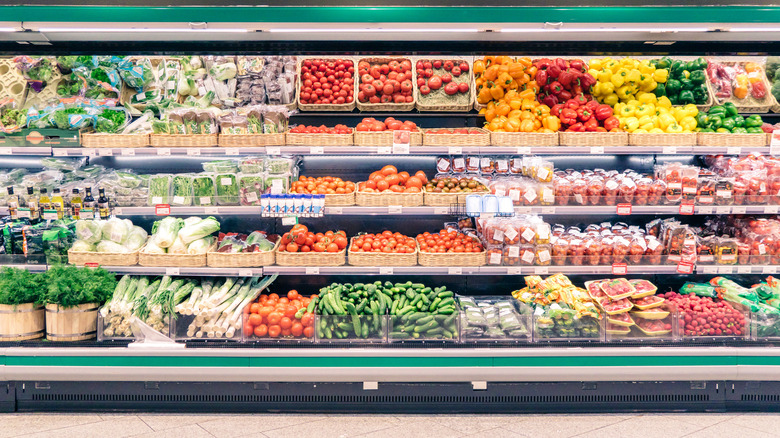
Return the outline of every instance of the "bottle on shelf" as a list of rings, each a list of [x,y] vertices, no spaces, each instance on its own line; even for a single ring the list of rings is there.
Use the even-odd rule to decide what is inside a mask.
[[[72,194],[69,201],[70,207],[70,213],[73,219],[77,220],[80,219],[80,211],[82,207],[82,198],[80,192],[78,188],[72,189]]]
[[[51,203],[52,209],[57,212],[57,219],[63,219],[64,215],[64,201],[60,193],[60,188],[54,188],[53,193],[51,199]]]
[[[13,187],[9,186],[7,189],[8,196],[7,205],[8,203],[9,214],[12,220],[18,219],[18,212],[19,202],[18,198],[14,193]]]
[[[29,210],[29,218],[32,220],[38,219],[40,214],[39,208],[39,204],[38,200],[35,195],[33,187],[27,187],[27,194],[28,194],[26,203]]]
[[[95,219],[95,211],[97,204],[92,194],[91,187],[86,187],[82,207],[80,211],[80,219]]]
[[[41,188],[40,190],[40,194],[38,204],[39,202],[39,208],[41,211],[46,210],[51,210],[51,201],[48,195],[47,189],[45,188]]]
[[[99,214],[100,219],[108,219],[110,215],[109,200],[106,196],[104,188],[99,188],[99,196],[97,202]]]

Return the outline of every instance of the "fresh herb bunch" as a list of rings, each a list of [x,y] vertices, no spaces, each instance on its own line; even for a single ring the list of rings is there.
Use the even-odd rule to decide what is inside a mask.
[[[93,269],[89,268],[80,268],[72,266],[55,266],[41,275],[41,282],[45,289],[45,297],[44,301],[48,304],[55,304],[67,308],[89,303],[97,303],[101,304],[107,301],[112,295],[117,283],[115,276],[102,268]]]
[[[87,111],[83,108],[75,107],[67,108],[55,111],[53,117],[52,117],[54,125],[60,129],[66,129],[64,130],[72,129],[69,119],[69,115],[86,115]]]
[[[125,111],[106,109],[98,116],[95,129],[97,132],[110,133],[116,133],[125,126],[126,116]]]
[[[26,112],[14,109],[7,109],[0,112],[0,123],[4,126],[18,125],[20,126],[25,124],[26,116]]]
[[[26,72],[27,77],[32,80],[37,80],[45,82],[51,79],[53,72],[53,66],[51,62],[46,58],[41,58],[37,64],[31,68]]]
[[[7,305],[16,305],[30,303],[39,303],[43,302],[44,295],[40,276],[23,269],[4,267],[0,272],[0,304]]]

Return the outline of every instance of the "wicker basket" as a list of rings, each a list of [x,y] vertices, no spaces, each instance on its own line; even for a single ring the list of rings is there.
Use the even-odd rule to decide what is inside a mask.
[[[275,264],[275,253],[280,244],[281,239],[277,239],[273,249],[268,251],[245,253],[220,253],[213,250],[214,248],[207,253],[207,264],[209,267],[228,268],[262,267]]]
[[[214,147],[218,145],[218,134],[151,134],[150,139],[151,146],[164,148],[171,147]]]
[[[699,132],[697,135],[697,145],[702,146],[731,147],[763,147],[767,145],[768,137],[764,134],[744,134],[722,133],[707,133]]]
[[[346,248],[337,253],[321,252],[293,253],[276,250],[276,264],[280,266],[340,266],[346,264],[346,256],[347,250]]]
[[[87,148],[140,148],[149,146],[150,142],[150,138],[149,134],[118,134],[96,133],[81,133],[80,138],[81,146]]]
[[[353,134],[327,134],[295,133],[288,131],[286,134],[286,144],[292,146],[351,146],[353,143]]]
[[[565,146],[586,146],[590,147],[623,146],[628,146],[628,133],[624,132],[560,132],[559,137],[560,145]]]
[[[418,262],[421,266],[444,267],[477,266],[483,266],[486,262],[486,252],[484,251],[477,253],[433,253],[420,251],[418,257]]]
[[[483,192],[459,193],[450,193],[430,192],[424,191],[424,206],[450,206],[454,204],[460,204],[464,205],[466,202],[466,196],[473,194],[490,194],[487,191]]]
[[[524,132],[490,132],[491,140],[493,146],[524,147],[529,146],[546,147],[559,145],[559,136],[557,132],[552,133]]]
[[[360,131],[354,131],[354,146],[389,146],[393,145],[393,131],[370,132]],[[410,139],[410,146],[421,146],[423,143],[423,134],[420,130],[411,132]]]
[[[139,258],[139,250],[127,253],[111,253],[89,252],[78,252],[68,249],[68,263],[73,265],[82,266],[88,265],[109,266],[133,266],[138,264]]]
[[[212,251],[217,247],[215,242],[205,254],[155,254],[145,253],[142,249],[139,253],[139,265],[147,267],[202,267],[207,265],[207,253]]]
[[[345,194],[325,194],[325,206],[351,206],[355,205],[356,190],[352,192]]]
[[[411,207],[423,205],[423,193],[398,193],[389,191],[380,193],[374,192],[365,192],[357,191],[355,197],[357,206],[365,206],[369,207],[378,206],[400,206]]]
[[[272,134],[219,134],[218,139],[218,146],[227,148],[240,147],[278,146],[285,145],[285,133],[274,133]]]
[[[296,101],[298,109],[302,111],[352,111],[356,106],[359,77],[355,74],[353,76],[354,80],[353,102],[344,104],[301,104],[300,99],[302,82],[301,75],[301,64],[307,59],[324,59],[322,60],[341,59],[353,61],[354,70],[357,74],[357,63],[356,58],[344,56],[318,56],[305,58],[299,57],[297,65],[296,96]]]
[[[452,146],[456,147],[461,146],[489,146],[491,143],[491,136],[490,132],[481,128],[468,128],[470,130],[476,129],[481,133],[477,134],[434,134],[429,132],[432,130],[425,130],[423,133],[423,146],[443,146],[447,147]]]
[[[696,133],[638,133],[640,134],[630,133],[629,136],[629,146],[691,146],[696,145],[697,140]]]
[[[417,265],[417,259],[418,251],[416,247],[414,253],[401,253],[363,252],[354,252],[350,250],[348,253],[348,261],[351,266],[377,266],[381,267],[390,266],[413,266]],[[350,248],[355,238],[355,236],[350,243]]]
[[[355,94],[355,101],[357,101],[357,108],[361,111],[378,112],[393,112],[412,111],[415,107],[415,98],[412,102],[400,103],[382,103],[374,104],[366,102],[360,102],[356,100],[361,79],[359,75],[355,75],[355,83],[356,87]],[[358,62],[366,61],[372,64],[377,63],[386,63],[394,60],[400,62],[407,59],[412,65],[411,71],[412,73],[412,81],[413,88],[412,95],[414,98],[417,87],[417,81],[416,70],[414,64],[410,58],[398,57],[377,57],[373,58],[361,58]],[[354,70],[358,71],[357,64]]]
[[[452,82],[458,83],[463,82],[469,83],[469,90],[467,102],[460,104],[438,104],[424,103],[418,87],[414,86],[414,93],[416,104],[416,108],[421,112],[431,111],[446,112],[466,112],[470,111],[474,104],[476,94],[475,87],[475,81],[473,75],[473,58],[465,59],[461,57],[419,57],[413,60],[413,66],[416,65],[417,61],[439,59],[444,61],[449,60],[456,62],[457,64],[465,62],[469,65],[469,71],[461,74],[457,79],[465,79],[457,82],[454,76]],[[430,95],[437,93],[444,93],[444,83],[439,90],[432,90]],[[434,69],[434,74],[438,74],[449,73],[442,69]],[[415,85],[418,83],[415,78]]]

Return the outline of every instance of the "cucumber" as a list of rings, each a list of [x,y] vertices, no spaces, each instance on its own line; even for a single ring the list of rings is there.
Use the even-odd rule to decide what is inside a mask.
[[[431,302],[430,309],[432,311],[434,311],[442,300],[441,298],[437,297],[436,297],[432,303]]]
[[[405,294],[406,298],[410,300],[411,300],[415,299],[415,295],[413,291],[409,290],[407,290]]]
[[[446,291],[438,293],[438,296],[442,298],[447,298],[452,297],[454,296],[453,292],[449,291]]]
[[[310,302],[306,309],[306,312],[309,313],[313,313],[319,301],[319,297],[317,296],[315,296]]]
[[[410,334],[402,332],[390,332],[388,336],[392,339],[408,339],[412,336]]]

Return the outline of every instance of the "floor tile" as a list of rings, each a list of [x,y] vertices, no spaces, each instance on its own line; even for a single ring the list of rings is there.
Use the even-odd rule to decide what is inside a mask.
[[[579,438],[647,438],[649,435],[667,438],[678,438],[702,429],[704,426],[698,426],[685,422],[661,416],[644,416],[640,415],[595,429],[576,435]]]
[[[475,434],[482,431],[494,429],[508,424],[519,419],[519,416],[487,415],[449,415],[451,416],[437,417],[434,420],[447,427],[467,435]]]
[[[528,415],[521,416],[515,421],[511,421],[509,425],[501,426],[505,429],[531,437],[560,438],[567,438],[575,436],[623,421],[631,417],[616,415]]]
[[[528,436],[516,432],[510,431],[503,428],[499,427],[493,429],[483,430],[474,434],[467,435],[463,438],[525,438]]]
[[[685,436],[684,438],[706,438],[730,436],[738,436],[741,438],[768,438],[775,437],[778,435],[763,432],[732,423],[731,421],[726,421],[710,426]]]
[[[719,413],[660,413],[658,414],[641,414],[644,416],[652,417],[654,416],[659,417],[662,421],[666,419],[672,419],[683,422],[702,427],[707,427],[736,418],[739,414]]]
[[[0,438],[14,437],[24,433],[41,432],[86,424],[96,423],[103,420],[97,415],[89,414],[53,414],[31,413],[25,413],[23,414],[6,414],[0,415],[0,423],[2,426],[0,429]]]
[[[203,423],[208,421],[217,420],[224,417],[219,415],[189,415],[167,414],[141,414],[137,416],[154,430],[158,431]]]
[[[772,413],[746,413],[738,416],[728,421],[729,425],[734,425],[752,429],[776,435],[780,429],[780,414]]]
[[[180,438],[184,437],[189,438],[213,438],[213,435],[209,433],[195,423],[191,425],[168,429],[155,431],[132,436],[132,438]]]
[[[38,429],[28,429],[31,433],[33,430],[37,432],[18,436],[26,438],[50,438],[55,435],[58,438],[120,438],[129,437],[153,431],[139,419],[128,419],[102,421],[81,425],[68,427],[45,431]]]
[[[234,415],[226,416],[197,423],[204,429],[213,435],[217,438],[234,438],[247,436],[259,432],[265,433],[265,431],[311,422],[323,420],[328,417],[321,415],[271,414],[249,414],[247,415]]]
[[[390,437],[413,438],[458,438],[463,436],[463,434],[453,429],[444,426],[433,419],[426,420],[419,420],[409,423],[405,423],[385,429],[361,435],[355,435],[364,438],[385,438]]]
[[[287,427],[264,431],[263,433],[270,438],[344,438],[358,436],[391,428],[397,425],[398,421],[393,417],[387,417],[364,415],[355,415],[353,416],[344,416],[330,417],[324,421],[309,422]]]

